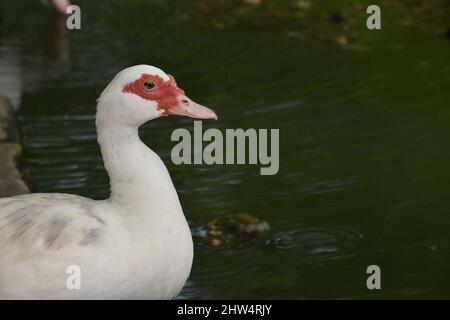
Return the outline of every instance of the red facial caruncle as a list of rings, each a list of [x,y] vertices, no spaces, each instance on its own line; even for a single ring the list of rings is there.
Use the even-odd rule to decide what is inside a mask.
[[[161,115],[173,115],[186,116],[198,119],[217,119],[217,116],[214,111],[206,107],[196,103],[190,99],[185,95],[183,90],[177,87],[174,77],[168,74],[169,80],[165,81],[161,76],[144,73],[139,78],[124,86],[122,90],[125,93],[129,93],[134,94],[148,101],[155,101],[157,104],[157,109],[162,111]]]
[[[184,95],[184,91],[176,86],[175,78],[169,74],[169,80],[166,81],[161,77],[157,75],[146,74],[142,74],[140,78],[126,85],[121,91],[135,94],[146,100],[157,101],[157,109],[162,110],[164,115],[169,115],[169,109],[176,107],[179,104],[178,97]]]

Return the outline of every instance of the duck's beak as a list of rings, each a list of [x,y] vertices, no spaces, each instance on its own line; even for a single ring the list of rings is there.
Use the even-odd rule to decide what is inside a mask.
[[[206,107],[196,103],[183,94],[178,97],[178,103],[176,106],[172,107],[167,110],[169,115],[176,115],[187,116],[192,118],[201,119],[213,119],[217,120],[218,118],[214,111]]]

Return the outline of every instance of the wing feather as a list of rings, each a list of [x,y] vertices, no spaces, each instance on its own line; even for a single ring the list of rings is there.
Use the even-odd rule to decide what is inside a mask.
[[[93,211],[95,201],[75,195],[61,194],[29,194],[0,199],[0,253],[4,256],[6,252],[15,252],[17,258],[28,258],[32,255],[36,255],[49,250],[58,250],[71,246],[85,246],[100,241],[102,230],[105,226],[104,220]]]

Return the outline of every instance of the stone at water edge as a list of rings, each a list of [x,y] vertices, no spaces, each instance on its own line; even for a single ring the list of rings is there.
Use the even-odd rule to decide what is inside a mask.
[[[0,96],[0,142],[5,142],[16,141],[18,136],[17,131],[15,125],[14,116],[12,106],[8,98],[4,97],[5,96]]]
[[[14,143],[18,136],[15,125],[14,116],[11,105],[8,99],[0,96],[0,197],[5,197],[28,193],[29,191],[27,186],[23,181],[20,173],[17,167],[17,160],[21,153],[22,148],[18,143]]]
[[[23,181],[21,175],[17,167],[17,159],[21,152],[21,146],[16,143],[0,143],[0,197],[5,197],[23,194],[30,192],[27,186]]]

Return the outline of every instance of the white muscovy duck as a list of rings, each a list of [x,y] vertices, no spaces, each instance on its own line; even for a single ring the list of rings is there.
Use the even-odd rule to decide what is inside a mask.
[[[137,65],[123,70],[116,75],[98,99],[96,121],[98,138],[105,166],[110,178],[111,192],[109,199],[97,201],[75,195],[63,194],[30,194],[0,199],[0,299],[173,299],[185,284],[191,269],[193,254],[192,237],[175,189],[168,172],[161,159],[140,140],[137,127],[150,120],[167,115],[180,115],[203,119],[218,119],[213,111],[190,100],[176,84],[175,79],[158,68],[146,65]],[[66,284],[70,276],[67,272],[69,266],[78,266],[80,271],[81,289],[69,290]]]

